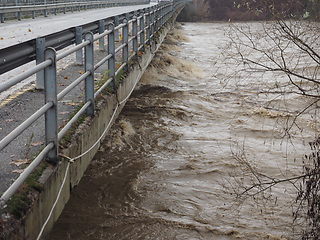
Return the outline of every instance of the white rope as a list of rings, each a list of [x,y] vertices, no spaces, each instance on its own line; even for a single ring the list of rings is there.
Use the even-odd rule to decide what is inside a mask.
[[[54,209],[59,199],[64,185],[66,180],[67,174],[68,176],[68,171],[70,166],[70,162],[68,162],[68,163],[65,174],[62,184],[60,188],[56,199],[50,212],[48,217],[43,226],[37,238],[37,240],[39,240],[47,224],[50,219]]]
[[[66,170],[64,178],[55,201],[49,214],[37,238],[37,240],[39,240],[42,235],[45,228],[50,219],[54,209],[60,197],[63,188],[66,181],[66,177],[67,177],[70,165],[72,162],[82,157],[92,150],[101,140],[109,128],[115,116],[120,105],[127,101],[127,100],[130,96],[134,90],[143,73],[146,69],[151,61],[153,57],[151,56],[156,52],[157,52],[160,46],[160,43],[157,48],[153,51],[148,60],[146,66],[142,69],[140,69],[139,74],[135,82],[133,87],[128,95],[119,103],[117,105],[109,122],[107,126],[102,134],[92,147],[91,147],[86,151],[80,155],[74,158],[70,159],[69,160]]]

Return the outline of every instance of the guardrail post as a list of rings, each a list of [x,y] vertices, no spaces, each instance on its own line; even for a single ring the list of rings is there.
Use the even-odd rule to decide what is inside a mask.
[[[133,22],[133,27],[132,31],[134,39],[133,37],[133,52],[135,53],[135,57],[137,60],[138,56],[138,38],[137,34],[138,36],[137,31],[138,33],[137,28],[137,17],[135,16],[133,16],[134,21]]]
[[[119,38],[119,30],[118,29],[114,31],[115,40],[117,43],[120,39]],[[114,24],[116,28],[119,24],[119,16],[118,15],[114,17]]]
[[[21,11],[17,12],[17,15],[18,21],[21,21],[21,12],[19,12]]]
[[[168,8],[167,7],[166,14],[166,23],[168,21],[170,17],[170,13],[172,8],[172,2]]]
[[[158,22],[159,18],[159,14],[160,8],[158,5],[156,8],[155,6],[154,19],[154,33],[156,33],[158,29],[159,25],[159,20]]]
[[[35,19],[35,10],[33,10],[32,13],[32,19]]]
[[[145,40],[145,34],[144,19],[144,15],[142,12],[142,17],[140,19],[140,32],[141,30],[140,37],[140,44],[142,47],[143,45],[142,50],[144,50]]]
[[[109,78],[113,78],[112,82],[111,83],[112,88],[116,91],[115,76],[115,49],[114,28],[114,24],[112,23],[110,23],[108,27],[108,30],[112,30],[112,31],[108,36],[108,54],[111,54],[112,56],[112,57],[108,59],[108,66],[109,74]]]
[[[43,38],[40,38],[36,39],[36,63],[37,65],[43,62],[45,58],[44,54],[45,50],[45,39]],[[43,90],[45,86],[44,87],[45,83],[45,75],[44,70],[40,70],[40,71],[36,73],[36,89]]]
[[[163,17],[164,11],[164,7],[160,7],[159,13],[160,15],[160,27],[164,26],[163,25],[163,21],[164,21]]]
[[[146,16],[146,28],[147,26],[146,33],[146,37],[147,43],[150,45],[151,44],[150,37],[151,26],[150,21],[150,12],[149,10]]]
[[[46,144],[49,144],[51,142],[55,144],[52,150],[50,150],[47,156],[48,161],[54,164],[58,163],[58,137],[57,104],[57,95],[56,72],[56,51],[52,48],[47,48],[44,54],[46,60],[51,59],[52,63],[49,67],[45,68],[45,103],[52,102],[54,106],[50,108],[45,114],[45,126],[46,140]]]
[[[129,31],[128,22],[126,18],[125,20],[124,18],[123,23],[126,24],[123,28],[123,34],[122,43],[126,44],[123,49],[122,52],[123,50],[122,56],[123,54],[123,63],[126,63],[125,71],[128,71],[128,39]]]
[[[105,27],[104,20],[99,20],[99,34],[101,34],[105,31]],[[104,38],[105,37],[99,39],[99,50],[104,51],[105,51],[105,43]]]
[[[76,39],[75,37],[76,45],[83,43],[82,42],[82,27],[76,27]],[[79,49],[76,53],[76,63],[79,65],[83,65],[83,49]]]
[[[2,13],[0,15],[1,19],[1,23],[4,23],[4,15],[6,14]]]
[[[153,40],[155,36],[154,37],[155,29],[155,11],[156,10],[152,9],[151,16],[151,35],[153,36]]]
[[[85,34],[85,40],[89,40],[90,44],[85,47],[85,71],[90,71],[90,75],[85,79],[85,98],[86,102],[91,101],[91,105],[87,108],[87,115],[91,115],[91,117],[94,113],[94,52],[94,48],[93,33],[89,32]]]

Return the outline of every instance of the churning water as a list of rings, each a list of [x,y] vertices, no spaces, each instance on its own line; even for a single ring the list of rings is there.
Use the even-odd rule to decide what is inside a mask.
[[[240,74],[241,67],[228,57],[233,52],[228,47],[230,27],[228,23],[186,23],[172,31],[123,110],[116,123],[78,186],[74,190],[70,200],[48,239],[227,239],[285,239],[298,238],[301,229],[298,223],[293,221],[292,213],[296,208],[295,204],[296,188],[290,183],[279,184],[259,195],[249,198],[243,193],[244,189],[265,176],[282,179],[297,175],[302,171],[301,163],[302,155],[308,151],[307,143],[313,139],[312,121],[307,113],[301,114],[300,130],[292,125],[290,142],[282,137],[283,129],[289,124],[288,120],[294,111],[303,107],[309,101],[296,95],[288,95],[284,97],[267,93],[262,84],[266,79],[270,82],[275,75],[255,73],[249,74]],[[259,29],[258,23],[252,23],[253,27]],[[301,127],[305,131],[301,135]]]

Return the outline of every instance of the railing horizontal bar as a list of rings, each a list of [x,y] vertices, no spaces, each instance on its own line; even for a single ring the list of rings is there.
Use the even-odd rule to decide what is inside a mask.
[[[115,53],[116,53],[122,49],[128,44],[124,43],[123,44],[119,46],[119,47],[115,49]]]
[[[121,69],[122,71],[123,69],[127,64],[128,63],[123,63],[117,70],[115,73],[115,77],[116,76],[120,73]]]
[[[88,76],[90,75],[90,72],[88,71],[86,72],[77,79],[74,81],[67,87],[57,95],[57,99],[58,101],[60,100],[67,94],[71,91],[79,84]]]
[[[41,70],[51,65],[52,64],[52,60],[49,59],[41,63],[21,74],[0,85],[0,92],[4,91],[18,83],[22,81],[36,73]]]
[[[62,53],[57,55],[56,57],[56,61],[58,61],[69,55],[86,46],[90,44],[90,41],[88,40],[81,43],[82,44],[77,45],[74,47]]]
[[[112,54],[110,54],[108,55],[97,63],[94,67],[94,71],[95,70],[97,69],[110,59],[112,56]]]
[[[127,24],[123,23],[121,24],[120,24],[114,28],[114,30],[118,30],[126,25]]]
[[[14,182],[5,192],[1,197],[1,201],[7,202],[11,197],[17,190],[27,178],[40,163],[45,157],[50,150],[54,147],[54,144],[52,142],[48,144],[32,162],[20,175]]]
[[[130,62],[132,58],[136,55],[135,51],[128,59],[129,63]]]
[[[94,95],[94,99],[95,98],[109,85],[113,79],[112,77],[110,78],[98,89]]]
[[[13,130],[13,131],[0,141],[0,151],[4,148],[18,136],[27,128],[53,106],[53,102],[49,102],[43,106],[37,111],[27,119],[21,124]]]
[[[144,47],[142,44],[139,48],[138,46],[138,51],[141,51]]]
[[[130,43],[132,41],[134,41],[132,40],[136,38],[137,37],[133,36],[128,39],[128,43]]]
[[[112,31],[113,30],[109,30],[105,31],[102,33],[95,36],[94,37],[94,41],[95,41],[111,33]]]
[[[143,32],[144,32],[144,29],[137,32],[138,36],[139,35]]]
[[[88,101],[73,117],[66,125],[58,134],[58,141],[62,139],[62,138],[72,126],[86,110],[92,103],[90,102],[92,101]]]

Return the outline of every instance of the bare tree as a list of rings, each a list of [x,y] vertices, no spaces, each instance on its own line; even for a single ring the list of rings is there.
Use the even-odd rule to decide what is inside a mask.
[[[305,113],[311,114],[315,125],[319,125],[319,118],[318,114],[320,97],[320,77],[319,73],[320,67],[320,24],[316,19],[288,18],[287,14],[276,12],[274,7],[269,4],[268,9],[273,15],[275,20],[261,23],[260,30],[254,29],[254,24],[240,24],[234,23],[230,36],[230,48],[234,51],[230,56],[240,70],[239,74],[261,73],[262,75],[271,74],[273,79],[269,83],[266,79],[262,85],[260,91],[284,98],[289,95],[296,94],[304,98],[306,104],[299,109],[290,110],[290,114],[282,130],[283,136],[290,140],[290,133],[293,127],[303,130],[299,125],[298,119]],[[320,239],[320,139],[318,135],[318,127],[314,126],[314,132],[315,140],[310,143],[311,153],[305,155],[302,168],[304,173],[293,177],[280,179],[269,176],[254,169],[247,160],[244,151],[233,152],[235,159],[250,172],[250,184],[242,185],[242,191],[237,192],[238,196],[253,197],[263,194],[277,184],[285,182],[291,183],[296,187],[298,208],[293,212],[294,220],[305,222],[305,228],[301,239]]]

